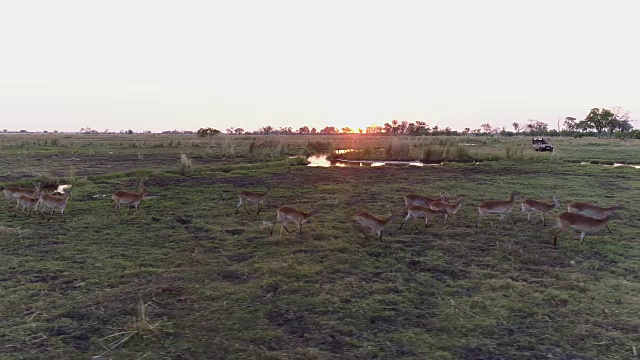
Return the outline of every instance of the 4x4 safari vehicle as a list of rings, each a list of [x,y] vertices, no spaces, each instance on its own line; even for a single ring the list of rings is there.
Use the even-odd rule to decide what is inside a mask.
[[[532,146],[536,152],[537,151],[543,152],[546,151],[553,152],[554,148],[554,147],[542,138],[538,138],[534,137],[532,140]]]

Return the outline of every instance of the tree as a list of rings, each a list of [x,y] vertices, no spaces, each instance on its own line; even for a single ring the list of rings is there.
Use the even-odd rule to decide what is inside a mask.
[[[398,133],[402,134],[406,134],[408,129],[408,125],[409,125],[408,121],[403,121],[398,124]]]
[[[237,128],[233,131],[238,135],[242,134],[246,131],[242,128]]]
[[[263,127],[259,129],[260,134],[269,135],[273,131],[273,127],[269,125]]]
[[[626,121],[628,124],[629,117],[629,113],[621,108],[620,106],[616,106],[611,109],[611,113],[613,114],[613,119],[609,119],[607,126],[610,139],[614,131],[618,129],[622,126],[622,122]]]
[[[393,126],[389,123],[385,123],[384,126],[384,132],[387,134],[391,135],[393,132]]]
[[[530,135],[538,134],[542,135],[548,131],[548,124],[534,119],[529,119],[527,124],[526,127],[530,133]]]
[[[633,130],[633,126],[631,125],[629,120],[621,120],[618,129],[619,129],[621,133],[621,137],[624,137],[624,132]]]
[[[292,134],[293,132],[291,127],[280,127],[278,131],[279,134]]]
[[[227,134],[232,135],[234,132],[234,128],[233,126],[231,127],[226,129]]]
[[[302,127],[298,130],[299,135],[300,134],[308,134],[310,131],[308,127],[306,126],[304,126]]]
[[[380,126],[376,125],[374,125],[366,128],[366,134],[378,134],[383,132],[384,130],[384,128]]]
[[[426,134],[428,133],[430,129],[426,122],[422,121],[415,121],[415,123],[409,123],[406,128],[405,133],[409,135],[414,135],[416,136]]]
[[[587,121],[586,120],[582,120],[576,123],[576,130],[581,130],[579,131],[585,132],[593,128],[591,124]]]
[[[595,129],[599,135],[606,129],[612,126],[617,127],[617,120],[614,113],[607,109],[592,108],[589,113],[584,120],[589,127]]]
[[[210,127],[206,128],[200,128],[196,133],[198,137],[212,137],[221,134],[221,131],[218,130]]]
[[[569,131],[576,131],[577,127],[577,122],[576,118],[570,117],[566,117],[564,123],[563,123],[566,130]]]
[[[484,133],[488,133],[487,134],[491,132],[493,128],[491,124],[487,123],[483,124],[482,123],[481,127]]]
[[[354,131],[350,128],[348,127],[344,127],[341,129],[343,133],[351,133]]]
[[[334,134],[338,132],[336,128],[333,126],[326,126],[325,128],[320,131],[320,133],[325,134]]]
[[[513,127],[516,132],[516,134],[520,132],[519,131],[523,128],[521,128],[519,123],[515,122],[514,121],[512,125]]]

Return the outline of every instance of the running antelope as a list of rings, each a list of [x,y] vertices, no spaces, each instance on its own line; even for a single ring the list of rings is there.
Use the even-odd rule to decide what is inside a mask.
[[[417,205],[425,207],[430,207],[431,203],[438,201],[448,202],[448,199],[444,192],[441,192],[440,197],[436,198],[431,198],[414,193],[408,194],[404,196],[405,204],[405,212],[411,205]]]
[[[25,188],[13,186],[9,186],[5,187],[2,191],[7,201],[17,200],[21,195],[26,195],[30,197],[39,196],[40,192],[40,187],[37,183],[34,189]]]
[[[129,205],[129,211],[133,207],[137,212],[141,201],[144,197],[148,193],[146,188],[140,185],[140,191],[139,193],[120,190],[113,193],[112,195],[112,199],[115,203],[115,208],[119,213],[121,204]]]
[[[577,213],[594,218],[599,219],[604,219],[607,215],[614,214],[615,210],[622,209],[622,205],[618,204],[610,207],[600,207],[587,203],[579,202],[567,204],[567,211],[573,213]]]
[[[440,215],[446,215],[446,211],[441,209],[434,209],[427,207],[416,205],[411,205],[407,210],[408,214],[401,224],[399,229],[402,229],[403,225],[412,218],[414,219],[414,225],[417,229],[416,223],[418,218],[425,218],[425,228],[428,228],[428,221]]]
[[[354,214],[354,219],[358,225],[369,229],[378,235],[379,239],[382,240],[382,231],[387,224],[392,220],[393,216],[390,210],[387,217],[383,219],[365,211],[359,211]]]
[[[463,195],[459,195],[456,203],[450,203],[442,201],[437,201],[432,203],[430,207],[434,210],[441,210],[445,212],[445,219],[444,221],[445,225],[449,216],[453,216],[458,211],[465,201]]]
[[[601,220],[577,213],[565,212],[558,217],[557,224],[559,229],[555,234],[553,238],[554,247],[557,245],[557,239],[560,233],[561,232],[573,229],[581,232],[580,240],[580,244],[582,244],[587,233],[593,233],[608,227],[608,221],[615,219],[620,219],[620,216],[615,213],[606,214]]]
[[[527,213],[527,219],[530,223],[530,219],[533,212],[540,212],[543,222],[543,227],[546,227],[546,221],[545,214],[560,206],[558,199],[554,195],[553,199],[553,203],[549,204],[535,200],[529,199],[524,200],[521,205],[521,213]]]
[[[518,192],[511,192],[509,200],[499,200],[489,201],[482,203],[478,206],[478,214],[475,219],[476,227],[478,227],[478,221],[479,217],[493,214],[500,215],[500,219],[503,220],[506,215],[510,214],[514,205],[517,200],[521,199],[521,194]]]
[[[281,239],[282,235],[282,230],[285,229],[288,233],[292,232],[286,228],[285,223],[289,221],[295,222],[298,226],[300,235],[301,233],[301,224],[305,222],[312,216],[318,213],[318,210],[314,209],[309,212],[305,212],[286,206],[279,207],[276,212],[277,220],[272,226],[270,234],[273,235],[273,230],[277,223],[281,225],[280,236]]]
[[[41,216],[44,220],[44,214],[47,207],[51,208],[51,212],[50,217],[46,220],[48,221],[54,216],[55,209],[59,209],[64,222],[67,220],[64,217],[64,210],[66,207],[71,194],[71,190],[67,191],[61,196],[57,195],[43,194],[41,195],[39,200],[42,205]]]
[[[31,212],[35,209],[37,212],[37,208],[40,202],[40,195],[42,195],[38,192],[35,197],[31,197],[27,195],[20,195],[17,200],[17,206],[21,206],[23,214],[28,208],[28,216],[30,219]]]
[[[571,213],[576,213],[597,219],[601,220],[609,215],[614,214],[615,210],[622,209],[622,205],[618,204],[610,207],[600,207],[587,203],[579,202],[567,204],[567,211]],[[606,226],[607,230],[612,233],[607,224]]]
[[[269,187],[265,193],[245,191],[239,193],[239,202],[236,209],[236,216],[238,213],[240,207],[244,205],[245,211],[249,214],[247,207],[247,203],[257,203],[257,213],[258,215],[263,206],[263,203],[271,192]]]

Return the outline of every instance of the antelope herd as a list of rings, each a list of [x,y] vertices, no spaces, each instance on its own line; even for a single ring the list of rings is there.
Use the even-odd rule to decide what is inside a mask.
[[[41,218],[44,219],[46,213],[51,210],[47,221],[51,220],[57,208],[62,218],[63,222],[67,222],[64,216],[64,211],[71,196],[71,190],[65,190],[66,186],[63,187],[61,195],[57,191],[51,194],[42,191],[38,183],[33,189],[11,186],[7,186],[1,190],[8,202],[16,200],[16,210],[21,209],[23,214],[30,218],[32,212],[37,212],[39,207]],[[140,192],[117,191],[113,193],[111,198],[115,205],[115,209],[120,215],[120,208],[121,204],[129,205],[129,210],[134,209],[138,212],[139,204],[147,193],[145,186],[140,186]]]
[[[612,232],[608,227],[608,221],[621,218],[614,211],[623,207],[619,204],[609,207],[600,207],[586,203],[577,202],[566,205],[568,212],[560,213],[557,222],[558,231],[553,234],[553,242],[556,247],[558,237],[561,232],[573,229],[581,232],[581,245],[587,233],[593,233],[605,228]],[[409,220],[414,219],[414,224],[417,229],[416,221],[421,218],[425,218],[425,228],[429,226],[429,221],[441,216],[444,218],[444,227],[448,218],[456,214],[465,202],[464,195],[459,195],[457,201],[452,204],[447,196],[443,191],[439,197],[432,198],[413,193],[404,196],[406,216],[401,223],[399,230]],[[518,192],[512,192],[508,200],[489,200],[478,205],[475,226],[479,228],[479,218],[491,215],[498,215],[502,221],[510,215],[517,201],[522,199],[522,195]],[[319,213],[316,209],[306,212],[287,206],[282,206],[276,210],[276,223],[270,224],[271,230],[269,234],[273,235],[273,230],[277,224],[281,224],[280,237],[284,228],[288,233],[292,232],[284,225],[289,221],[296,223],[301,234],[301,224],[305,222],[313,215]],[[391,210],[386,217],[379,217],[367,211],[358,211],[353,216],[353,220],[363,230],[368,230],[375,233],[381,241],[384,228],[394,219]],[[535,212],[540,213],[543,223],[546,228],[546,215],[560,206],[559,200],[554,196],[551,204],[532,199],[524,199],[521,204],[521,214],[527,214],[527,221],[531,222],[531,214]],[[239,193],[239,202],[236,208],[236,216],[243,205],[248,215],[249,212],[246,207],[248,202],[256,203],[258,207],[257,214],[262,210],[262,205],[270,193],[270,188],[265,193],[251,192],[246,191]],[[516,217],[514,224],[518,222]]]
[[[605,229],[612,233],[608,226],[608,221],[621,218],[615,211],[623,208],[619,204],[609,207],[600,207],[584,202],[567,203],[567,211],[560,214],[557,219],[557,231],[552,234],[554,246],[560,233],[572,230],[580,232],[580,244],[582,244],[586,235]],[[28,217],[40,208],[40,215],[43,220],[46,213],[51,210],[47,222],[53,218],[56,208],[65,222],[64,212],[71,195],[71,190],[58,194],[44,193],[37,184],[33,189],[10,186],[1,189],[7,201],[16,201],[15,213],[19,210]],[[456,202],[450,203],[447,195],[443,191],[439,196],[432,198],[413,193],[404,196],[405,203],[403,219],[400,228],[412,218],[417,229],[416,221],[421,218],[425,218],[425,227],[436,218],[441,216],[445,219],[442,226],[446,226],[447,219],[456,214],[465,202],[464,196],[459,195]],[[496,214],[503,220],[510,215],[517,201],[522,199],[520,192],[512,192],[507,200],[492,200],[483,202],[478,205],[475,226],[479,227],[480,218]],[[291,232],[286,226],[287,221],[295,223],[300,234],[302,233],[301,225],[319,211],[315,209],[307,212],[283,205],[276,210],[276,222],[270,225],[271,236],[276,225],[280,225],[280,238],[283,231]],[[357,211],[352,218],[361,229],[372,231],[381,241],[383,229],[394,219],[391,210],[386,217],[379,217],[367,211]],[[546,227],[546,216],[555,209],[561,207],[558,199],[554,196],[551,204],[533,199],[524,199],[521,203],[521,214],[527,216],[527,221],[530,222],[532,213],[540,213],[544,227]],[[140,192],[117,191],[113,193],[111,198],[115,205],[115,210],[120,214],[121,205],[128,205],[130,210],[138,211],[140,203],[148,193],[146,187],[140,186]],[[256,203],[258,215],[271,191],[269,187],[265,193],[245,191],[238,193],[239,201],[235,212],[236,216],[242,206],[249,215],[247,204]],[[516,217],[514,224],[518,223]]]

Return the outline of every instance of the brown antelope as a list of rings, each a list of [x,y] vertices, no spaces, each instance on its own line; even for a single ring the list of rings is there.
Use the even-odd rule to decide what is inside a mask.
[[[588,203],[580,202],[575,203],[571,203],[567,205],[568,212],[581,214],[590,217],[598,219],[603,219],[609,215],[614,214],[615,210],[624,208],[619,203],[613,206],[609,207],[599,207]],[[612,233],[607,224],[606,226],[607,230]]]
[[[436,198],[430,198],[414,193],[408,194],[404,196],[405,204],[405,212],[411,205],[417,205],[425,207],[430,207],[431,203],[438,201],[447,202],[448,199],[444,192],[441,192],[440,197]]]
[[[239,202],[236,209],[236,216],[238,213],[240,207],[244,205],[245,211],[249,214],[247,207],[247,203],[257,203],[257,213],[258,215],[263,206],[263,203],[271,192],[269,187],[265,193],[245,191],[239,193]]]
[[[37,208],[40,202],[40,195],[42,195],[38,192],[35,197],[31,197],[27,195],[20,195],[17,200],[17,206],[21,206],[23,214],[28,208],[28,216],[30,219],[31,212],[35,209],[37,212]]]
[[[428,228],[428,221],[440,215],[446,215],[446,211],[441,209],[434,209],[427,207],[416,205],[411,205],[407,210],[408,214],[401,224],[399,229],[402,229],[403,225],[412,218],[414,219],[414,225],[417,229],[416,223],[418,218],[425,218],[425,228]]]
[[[309,212],[305,212],[286,206],[279,207],[276,212],[277,220],[272,226],[270,234],[273,235],[273,230],[277,223],[281,225],[280,236],[281,239],[282,235],[282,230],[285,229],[288,233],[292,232],[286,228],[285,223],[289,221],[295,222],[298,226],[300,235],[301,233],[301,224],[305,222],[312,216],[318,213],[318,210],[314,209]]]
[[[545,214],[560,206],[558,199],[554,195],[553,199],[553,203],[549,204],[535,200],[530,199],[526,199],[522,202],[521,207],[521,213],[526,213],[528,222],[530,222],[530,219],[533,212],[538,212],[541,214],[543,222],[543,227],[546,227],[546,221]]]
[[[41,216],[44,220],[44,214],[47,207],[51,208],[51,212],[50,217],[46,220],[48,221],[54,216],[55,209],[59,209],[64,222],[67,220],[64,217],[64,209],[65,209],[71,194],[71,190],[70,190],[61,196],[57,195],[43,194],[41,195],[39,200],[42,205]]]
[[[620,216],[614,213],[607,214],[604,218],[598,219],[577,213],[565,212],[558,217],[557,224],[559,229],[555,234],[553,238],[554,247],[556,246],[558,237],[561,232],[573,229],[581,232],[580,240],[580,244],[582,244],[586,234],[596,232],[604,228],[608,228],[608,221],[615,219],[620,219]]]
[[[378,235],[379,239],[382,240],[382,231],[387,224],[392,220],[393,216],[390,210],[386,219],[382,219],[368,212],[364,211],[359,211],[354,214],[354,219],[358,225],[369,229]]]
[[[598,219],[603,219],[608,215],[613,214],[615,210],[621,209],[624,207],[619,204],[609,207],[600,207],[587,203],[579,202],[574,203],[567,204],[567,211],[573,213],[577,213]]]
[[[441,210],[445,212],[445,218],[444,223],[446,224],[448,217],[456,214],[456,213],[465,202],[463,195],[459,195],[457,202],[452,204],[447,202],[441,201],[437,201],[432,203],[430,207],[434,210]]]
[[[134,207],[136,212],[139,207],[140,202],[144,197],[148,193],[146,188],[140,185],[140,191],[139,193],[120,190],[113,193],[112,195],[112,199],[115,203],[115,210],[120,211],[120,205],[123,204],[129,205],[129,210]]]
[[[517,200],[521,199],[521,194],[518,192],[511,192],[509,200],[499,200],[489,201],[482,203],[478,206],[478,214],[475,219],[476,227],[478,227],[478,221],[479,217],[493,214],[500,215],[500,219],[503,220],[507,215],[511,213],[513,207],[516,201]]]
[[[40,194],[40,187],[37,183],[34,189],[25,188],[13,186],[9,186],[5,187],[2,191],[7,201],[17,200],[21,195],[25,195],[30,197],[39,196]]]

